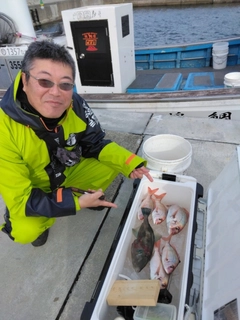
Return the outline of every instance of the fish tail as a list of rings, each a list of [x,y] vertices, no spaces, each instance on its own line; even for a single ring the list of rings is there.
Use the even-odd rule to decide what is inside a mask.
[[[161,201],[167,193],[163,193],[159,195],[155,195],[157,199]]]
[[[152,195],[158,191],[159,189],[160,188],[152,189],[149,187],[148,188],[148,192],[151,196]]]
[[[161,244],[161,238],[155,242],[154,245],[157,249],[159,249]]]
[[[151,209],[149,208],[147,208],[143,207],[142,209],[141,207],[142,213],[143,215],[148,217],[151,213]]]
[[[172,235],[167,236],[169,237],[162,237],[162,238],[165,242],[169,242],[169,244],[172,236]]]

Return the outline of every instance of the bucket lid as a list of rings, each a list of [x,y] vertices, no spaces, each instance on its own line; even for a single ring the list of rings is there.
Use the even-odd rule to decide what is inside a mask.
[[[220,49],[212,49],[212,53],[228,53],[229,52],[229,48],[224,48]]]
[[[232,72],[230,73],[229,73],[224,76],[224,80],[235,80],[240,81],[240,72]]]
[[[147,160],[147,168],[155,170],[165,172],[179,173],[183,174],[184,171],[188,168],[191,163],[192,151],[192,147],[189,141],[180,136],[168,134],[160,134],[147,139],[143,145],[142,152],[143,158]]]
[[[156,135],[149,138],[144,142],[143,147],[143,153],[146,154],[149,159],[160,161],[167,161],[168,163],[172,163],[184,160],[185,159],[191,157],[192,153],[192,146],[189,141],[182,137],[177,135],[169,134],[159,134],[161,135]],[[151,154],[153,153],[147,149],[150,145],[150,150],[153,146],[155,147],[156,145],[161,146],[167,147],[167,149],[163,148],[161,151],[162,156],[165,155],[160,160],[159,155],[156,158],[155,156]],[[178,154],[177,158],[172,159],[168,158],[169,153],[173,154],[171,149],[172,145],[170,144],[173,144],[175,149],[178,148]]]
[[[213,43],[213,47],[214,49],[227,48],[229,44],[228,42],[215,42],[217,43]]]

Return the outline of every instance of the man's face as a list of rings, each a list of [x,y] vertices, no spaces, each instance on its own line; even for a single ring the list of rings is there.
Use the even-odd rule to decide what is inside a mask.
[[[60,117],[63,113],[69,106],[71,102],[72,98],[72,89],[68,91],[65,91],[59,88],[58,84],[63,83],[73,83],[72,71],[71,67],[60,62],[56,62],[48,59],[36,59],[33,63],[30,72],[30,77],[28,81],[26,81],[26,74],[22,73],[23,89],[27,96],[29,103],[43,116],[47,118],[56,118]],[[35,78],[49,80],[55,83],[52,88],[45,88],[41,86]]]

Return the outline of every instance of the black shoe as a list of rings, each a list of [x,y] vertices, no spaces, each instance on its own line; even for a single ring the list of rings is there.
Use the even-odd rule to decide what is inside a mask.
[[[31,243],[34,247],[38,247],[44,245],[46,242],[48,237],[49,231],[49,229],[48,229],[44,231],[36,240]]]
[[[7,208],[6,207],[6,211],[4,215],[5,225],[2,229],[2,233],[3,232],[8,235],[11,240],[15,240],[14,239],[11,235],[12,227],[11,228],[11,223],[9,219],[9,212]]]

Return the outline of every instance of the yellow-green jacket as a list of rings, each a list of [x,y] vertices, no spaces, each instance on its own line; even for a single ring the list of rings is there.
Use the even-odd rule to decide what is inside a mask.
[[[25,110],[17,98],[19,91],[22,87],[20,72],[11,87],[7,91],[0,103],[0,192],[11,215],[28,216],[37,216],[46,215],[51,218],[76,214],[77,204],[71,189],[66,187],[62,191],[62,202],[57,202],[57,191],[64,186],[65,175],[77,165],[79,158],[94,158],[128,177],[132,170],[145,161],[114,142],[104,139],[105,134],[96,117],[84,99],[73,92],[72,102],[64,116],[53,130],[47,130],[40,116]]]

